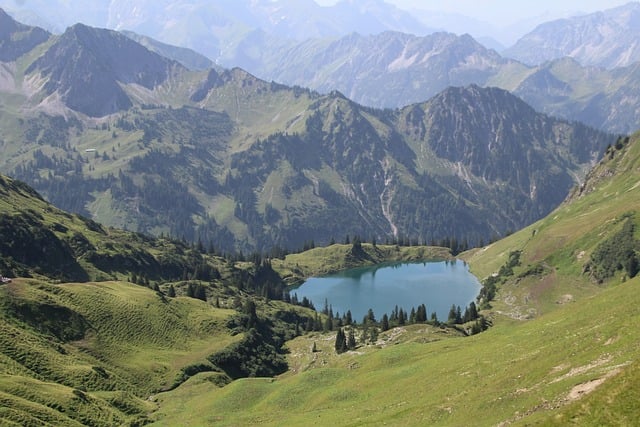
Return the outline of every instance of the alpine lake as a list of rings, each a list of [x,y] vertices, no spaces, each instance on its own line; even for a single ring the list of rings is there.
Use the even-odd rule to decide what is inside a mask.
[[[428,316],[435,312],[439,320],[446,320],[452,305],[460,306],[463,311],[479,294],[481,285],[477,278],[471,274],[465,261],[450,261],[407,263],[389,263],[368,267],[357,268],[326,276],[310,278],[292,292],[300,301],[304,297],[308,298],[319,311],[328,303],[333,311],[341,315],[350,310],[354,320],[360,322],[371,308],[377,320],[384,314],[391,314],[395,307],[401,308],[407,313],[425,303]]]

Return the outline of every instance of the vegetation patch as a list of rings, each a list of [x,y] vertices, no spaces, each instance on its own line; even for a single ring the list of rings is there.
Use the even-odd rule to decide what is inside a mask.
[[[638,258],[638,251],[640,248],[640,241],[635,238],[635,226],[631,217],[627,217],[624,221],[621,230],[600,243],[592,253],[590,261],[585,267],[585,271],[590,273],[592,277],[600,283],[609,278],[614,276],[618,271],[624,271],[629,278],[635,277],[640,269],[640,262]]]

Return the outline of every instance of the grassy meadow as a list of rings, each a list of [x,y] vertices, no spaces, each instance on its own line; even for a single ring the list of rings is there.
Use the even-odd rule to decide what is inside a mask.
[[[585,269],[594,251],[607,238],[619,231],[626,217],[639,224],[640,145],[636,142],[608,152],[608,159],[593,170],[583,187],[547,218],[494,244],[462,255],[481,280],[499,271],[513,251],[521,251],[520,263],[500,285],[499,293],[485,314],[492,318],[493,328],[472,337],[444,336],[436,329],[418,325],[393,329],[381,335],[378,341],[339,355],[333,350],[335,334],[306,335],[289,342],[289,372],[274,379],[244,379],[218,389],[195,377],[178,389],[159,395],[160,410],[151,417],[160,425],[292,425],[633,425],[640,415],[637,408],[640,346],[640,331],[634,327],[640,320],[640,278],[629,279],[622,270],[603,283],[596,283]],[[301,275],[328,272],[345,265],[347,248],[338,245],[327,249],[316,249],[287,259],[275,268],[286,268]],[[315,342],[318,352],[311,352]]]
[[[36,418],[56,425],[72,425],[76,422],[92,425],[117,425],[143,418],[156,407],[147,399],[152,392],[173,387],[182,381],[184,368],[206,362],[206,357],[239,340],[241,335],[231,336],[224,321],[236,311],[213,308],[210,304],[191,298],[166,298],[147,288],[123,282],[110,282],[52,285],[35,280],[18,279],[0,288],[3,327],[0,332],[0,395],[6,407],[1,413],[0,419],[36,426]]]

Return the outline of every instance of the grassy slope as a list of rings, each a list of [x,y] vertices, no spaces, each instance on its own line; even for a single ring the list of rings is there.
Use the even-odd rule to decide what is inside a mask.
[[[576,196],[545,219],[485,249],[469,254],[467,258],[478,276],[484,277],[498,270],[512,250],[522,250],[522,265],[515,269],[515,277],[504,285],[494,306],[495,326],[486,332],[469,338],[457,338],[424,344],[418,341],[385,347],[379,350],[346,353],[295,374],[284,375],[276,380],[252,379],[238,381],[220,390],[195,381],[162,397],[157,425],[172,425],[178,418],[183,425],[199,425],[216,421],[221,425],[260,423],[268,425],[305,425],[311,422],[338,425],[390,424],[397,425],[434,425],[558,424],[595,425],[631,424],[638,418],[637,387],[639,377],[640,331],[634,327],[640,320],[640,278],[627,280],[617,277],[597,287],[582,271],[596,245],[617,230],[623,214],[638,211],[640,206],[640,143],[637,137],[633,143],[593,170],[582,197]],[[522,274],[536,264],[543,267],[542,274]],[[515,320],[525,317],[534,318],[528,321]]]
[[[61,425],[72,424],[70,420],[85,416],[85,422],[108,425],[119,424],[152,408],[141,400],[157,390],[171,386],[179,378],[184,367],[205,361],[206,356],[215,353],[241,337],[231,336],[223,323],[233,311],[214,308],[210,305],[191,298],[163,299],[147,288],[121,282],[51,285],[33,280],[19,279],[0,288],[2,296],[2,315],[0,367],[0,397],[12,410],[0,411],[0,419],[23,422],[31,417]],[[86,331],[73,339],[60,339],[55,336],[65,322],[65,313],[59,307],[65,307],[85,320]],[[47,318],[25,323],[13,314],[17,309],[31,307],[47,313]],[[54,306],[58,311],[43,311]],[[73,416],[69,410],[77,406]]]
[[[367,243],[362,244],[363,254],[355,255],[351,254],[352,244],[337,244],[326,247],[316,248],[301,253],[287,255],[284,260],[274,259],[272,263],[273,268],[286,280],[292,283],[297,283],[309,277],[324,275],[355,267],[379,264],[383,262],[406,261],[422,261],[430,259],[451,259],[449,248],[419,246],[413,247],[402,247],[394,245],[380,245],[374,246]]]

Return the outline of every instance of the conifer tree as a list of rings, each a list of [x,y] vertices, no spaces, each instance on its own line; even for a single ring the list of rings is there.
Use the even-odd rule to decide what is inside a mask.
[[[398,325],[405,325],[406,316],[404,311],[401,307],[398,313]]]
[[[432,322],[434,326],[438,326],[440,323],[438,319],[437,314],[436,312],[432,312],[431,317],[431,322]]]
[[[382,318],[381,323],[381,327],[382,331],[387,331],[389,328],[389,320],[387,314],[385,313]]]
[[[349,328],[349,332],[347,340],[347,348],[350,350],[354,350],[356,347],[356,341],[353,329],[352,327],[350,330]]]
[[[478,313],[476,304],[472,301],[469,306],[469,310],[470,320],[476,320],[478,317]]]
[[[419,323],[425,322],[427,319],[427,312],[425,304],[421,304],[418,308],[416,312],[416,322]]]
[[[327,317],[324,324],[324,330],[325,332],[334,330],[333,329],[333,320],[331,316],[327,316]]]
[[[369,308],[366,316],[365,317],[365,322],[369,322],[373,324],[377,322],[376,321],[374,313],[372,309],[370,308]]]
[[[352,314],[350,310],[347,310],[345,317],[345,325],[349,326],[353,323]]]
[[[447,321],[448,323],[452,324],[456,322],[456,306],[454,305],[452,305],[449,311]]]
[[[377,342],[378,336],[378,331],[376,327],[372,327],[370,331],[370,341],[373,345],[374,344]]]
[[[346,351],[347,350],[347,346],[346,337],[342,328],[340,328],[337,332],[336,337],[335,346],[334,346],[337,353],[340,354]]]

